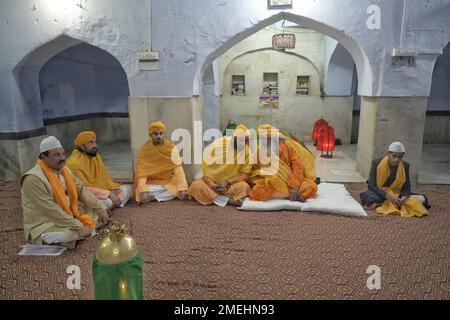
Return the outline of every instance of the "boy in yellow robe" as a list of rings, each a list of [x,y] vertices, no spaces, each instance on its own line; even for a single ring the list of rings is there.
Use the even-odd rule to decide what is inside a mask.
[[[366,210],[376,210],[377,213],[389,215],[394,214],[404,217],[422,217],[428,215],[429,204],[426,196],[412,193],[409,175],[409,163],[403,161],[406,149],[402,143],[395,142],[390,145],[387,156],[382,159],[378,159],[373,162],[368,183],[368,190],[360,195],[363,204]]]
[[[59,244],[74,248],[77,240],[85,239],[91,235],[94,229],[106,224],[110,219],[104,203],[96,198],[70,170],[65,165],[65,159],[64,150],[60,143],[55,137],[51,136],[43,140],[40,145],[40,155],[36,166],[27,172],[20,180],[21,186],[22,203],[25,238],[28,243],[39,245],[44,244],[48,245]]]
[[[250,195],[250,199],[256,201],[267,201],[271,199],[288,199],[292,201],[304,202],[309,198],[315,198],[317,191],[315,161],[314,156],[307,150],[297,142],[284,136],[275,128],[270,125],[261,125],[258,129],[258,133],[261,139],[258,151],[258,163],[251,176],[251,181],[254,185]],[[271,163],[265,164],[261,162],[260,153],[271,155]],[[272,150],[272,138],[279,137],[279,144],[275,146],[276,150]]]
[[[216,204],[217,206],[224,207],[228,204],[234,206],[241,206],[244,198],[248,196],[251,190],[248,181],[253,166],[250,160],[249,143],[250,131],[243,125],[239,125],[235,130],[233,137],[225,136],[214,141],[209,147],[206,152],[206,159],[203,159],[202,166],[203,178],[193,182],[188,191],[189,195],[203,205],[207,205]]]
[[[67,165],[78,178],[101,200],[105,200],[108,209],[112,209],[124,206],[130,198],[132,190],[132,186],[126,184],[122,185],[113,181],[98,151],[96,132],[90,131],[84,131],[78,135],[74,142],[77,148],[73,151],[71,155],[67,160]]]
[[[139,150],[137,160],[135,174],[135,182],[134,191],[137,203],[145,203],[153,201],[169,201],[176,198],[187,201],[189,197],[187,193],[188,187],[178,149],[172,142],[165,138],[166,125],[159,121],[150,124],[148,130],[150,140],[145,143]]]

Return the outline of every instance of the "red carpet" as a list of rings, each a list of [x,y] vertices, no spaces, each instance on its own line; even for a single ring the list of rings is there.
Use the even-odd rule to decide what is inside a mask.
[[[145,275],[145,299],[450,299],[450,187],[423,187],[418,190],[429,195],[433,208],[430,216],[422,219],[406,219],[382,216],[371,212],[368,218],[360,219],[321,214],[281,212],[269,213],[242,213],[233,208],[202,207],[193,202],[183,203],[178,201],[141,207],[132,204],[114,212],[114,219],[127,224],[143,252]],[[91,272],[92,257],[103,235],[79,244],[74,251],[66,251],[61,257],[21,257],[17,255],[24,240],[19,186],[15,183],[0,182],[0,251],[1,273],[0,299],[93,299]],[[371,291],[366,288],[367,268],[371,265],[379,265],[382,274],[381,291]],[[66,268],[74,264],[81,268],[81,290],[68,291]],[[355,197],[364,185],[349,185],[349,189]]]

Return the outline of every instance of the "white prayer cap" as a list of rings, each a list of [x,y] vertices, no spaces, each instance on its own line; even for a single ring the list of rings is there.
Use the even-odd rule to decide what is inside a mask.
[[[389,152],[398,153],[405,153],[406,150],[404,145],[402,143],[398,142],[395,142],[391,144],[389,148]]]
[[[53,136],[50,136],[41,141],[40,146],[40,153],[46,152],[46,151],[58,148],[62,148],[62,146],[59,140]]]

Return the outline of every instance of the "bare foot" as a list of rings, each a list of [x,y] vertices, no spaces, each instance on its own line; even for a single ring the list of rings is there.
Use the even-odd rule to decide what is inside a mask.
[[[243,204],[243,200],[241,199],[236,200],[230,199],[228,202],[229,205],[236,207],[241,207]]]
[[[140,193],[140,199],[141,197],[139,204],[144,204],[149,203],[157,200],[156,199],[150,192]]]
[[[375,203],[371,203],[370,205],[365,205],[364,208],[366,210],[374,210],[380,206],[382,205],[377,203],[373,202]]]
[[[78,241],[73,241],[68,243],[67,243],[63,246],[67,247],[68,250],[74,250],[76,246],[77,242]]]

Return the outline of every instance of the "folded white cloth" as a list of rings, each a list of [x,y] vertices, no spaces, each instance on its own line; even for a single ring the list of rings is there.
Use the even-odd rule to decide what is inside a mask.
[[[177,197],[166,190],[168,189],[160,185],[150,185],[149,187],[149,191],[155,198],[158,202],[164,202],[173,200]]]
[[[71,239],[72,235],[66,232],[50,232],[46,233],[41,234],[42,243],[50,245],[51,244],[68,243]]]
[[[120,187],[121,191],[122,189],[122,194],[123,194],[121,198],[122,202],[120,207],[123,208],[129,200],[131,196],[132,192],[132,185],[126,184],[122,185]]]
[[[219,195],[215,197],[213,201],[215,205],[216,205],[223,208],[226,207],[230,199],[228,196],[223,195]]]
[[[367,214],[363,208],[350,194],[346,189],[344,185],[340,184],[321,183],[318,187],[317,197],[314,199],[308,199],[306,203],[297,202],[293,202],[286,199],[280,200],[282,199],[271,200],[266,202],[252,201],[247,198],[244,201],[243,206],[238,209],[245,211],[280,211],[284,210],[291,211],[316,212],[320,212],[341,215],[359,217],[366,217]]]

